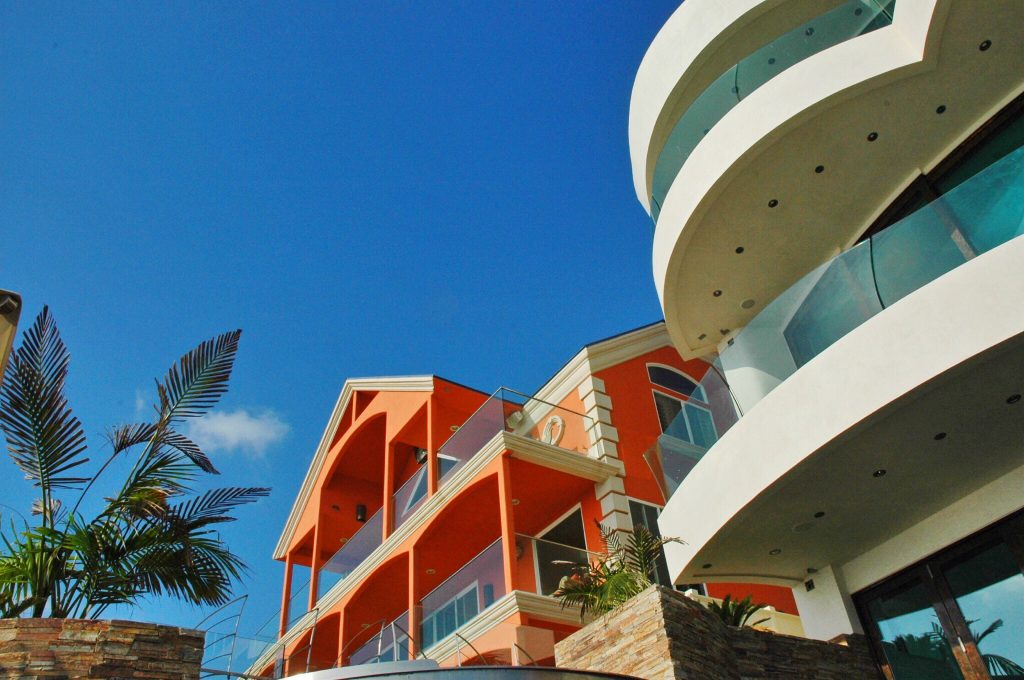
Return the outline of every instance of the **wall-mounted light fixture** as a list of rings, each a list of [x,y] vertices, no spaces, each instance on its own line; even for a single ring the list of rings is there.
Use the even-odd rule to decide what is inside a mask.
[[[356,520],[359,522],[366,522],[366,514],[367,510],[366,505],[362,504],[356,504]]]
[[[422,465],[427,462],[428,458],[428,452],[425,448],[414,447],[413,451],[415,459],[418,464]]]

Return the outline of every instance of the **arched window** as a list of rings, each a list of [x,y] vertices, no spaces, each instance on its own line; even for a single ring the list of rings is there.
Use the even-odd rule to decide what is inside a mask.
[[[653,389],[654,401],[662,431],[665,434],[707,450],[718,438],[705,390],[697,381],[674,369],[662,365],[650,364],[647,367],[649,379],[653,385],[676,393],[676,395]]]

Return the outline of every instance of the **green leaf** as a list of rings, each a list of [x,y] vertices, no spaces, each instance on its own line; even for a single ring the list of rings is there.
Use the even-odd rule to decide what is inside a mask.
[[[161,420],[171,421],[200,416],[215,405],[228,389],[228,383],[238,347],[241,331],[236,329],[204,342],[186,354],[175,364],[170,367],[162,383],[158,382],[157,387],[160,403]]]

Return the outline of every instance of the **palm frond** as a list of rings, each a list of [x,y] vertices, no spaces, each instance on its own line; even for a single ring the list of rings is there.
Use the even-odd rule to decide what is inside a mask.
[[[216,404],[228,388],[228,383],[238,347],[241,331],[236,329],[204,342],[183,356],[168,371],[162,383],[157,381],[161,419],[171,421],[200,416]]]
[[[166,430],[161,439],[162,443],[170,447],[175,449],[187,457],[196,465],[205,472],[212,474],[220,474],[208,457],[193,441],[184,435],[172,430]]]
[[[158,430],[157,424],[147,423],[133,423],[131,424],[123,424],[110,429],[107,433],[107,439],[111,446],[113,455],[121,453],[137,445],[150,442]]]
[[[51,489],[78,488],[89,478],[67,475],[69,471],[87,462],[85,436],[80,421],[73,415],[63,392],[70,357],[49,310],[45,307],[26,334],[23,343],[10,357],[0,397],[0,426],[6,438],[9,454],[16,465],[34,485],[44,490],[44,497],[48,497]]]
[[[211,523],[217,523],[235,520],[228,513],[231,509],[253,502],[259,498],[268,496],[271,489],[258,487],[234,487],[210,490],[183,503],[172,506],[169,511],[175,516],[191,525],[198,526]]]
[[[151,423],[124,424],[110,430],[107,434],[107,438],[112,448],[114,456],[132,447],[145,443],[153,443],[155,448],[166,446],[174,449],[188,458],[197,466],[205,472],[212,474],[219,474],[206,454],[189,438],[171,429],[167,426]]]

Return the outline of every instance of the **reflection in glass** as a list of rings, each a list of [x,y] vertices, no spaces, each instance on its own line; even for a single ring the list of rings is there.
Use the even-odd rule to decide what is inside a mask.
[[[1016,564],[1009,548],[1002,542],[987,546],[947,567],[942,571],[968,624],[973,638],[991,675],[995,677],[1024,677],[1024,582],[1024,578]]]
[[[895,680],[962,680],[962,675],[949,644],[943,634],[925,587],[921,581],[916,580],[898,589],[879,596],[869,602],[867,607],[871,617],[878,628],[885,656]]]

